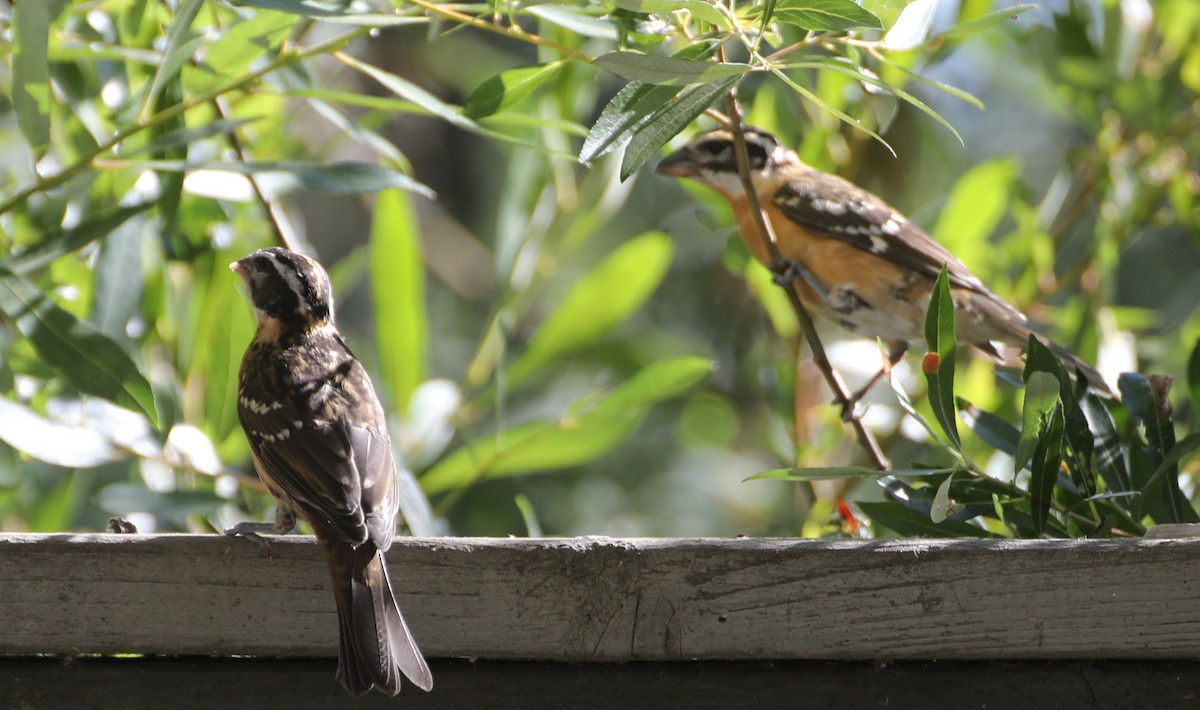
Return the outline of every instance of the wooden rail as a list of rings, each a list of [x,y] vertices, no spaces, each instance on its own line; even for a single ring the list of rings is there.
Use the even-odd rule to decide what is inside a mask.
[[[534,659],[576,662],[725,660],[1191,659],[1200,659],[1200,541],[1166,539],[1050,541],[893,540],[864,542],[779,539],[433,539],[399,539],[389,553],[394,588],[416,637],[430,658]],[[301,658],[335,656],[336,624],[325,564],[312,537],[274,538],[271,561],[251,542],[214,535],[5,535],[0,536],[0,653],[242,655]]]

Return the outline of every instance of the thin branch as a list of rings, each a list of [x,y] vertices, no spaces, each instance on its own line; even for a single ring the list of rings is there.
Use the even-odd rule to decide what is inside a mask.
[[[866,428],[861,419],[852,412],[852,396],[839,374],[832,366],[820,340],[810,315],[802,303],[793,282],[781,284],[789,298],[800,324],[802,332],[812,351],[814,362],[835,395],[835,403],[842,407],[847,423],[852,427],[859,445],[879,470],[890,470],[891,464],[872,435]],[[728,117],[734,143],[739,175],[759,237],[766,247],[770,260],[769,268],[776,274],[784,273],[787,266],[779,251],[776,237],[759,201],[752,182],[742,129],[741,112],[734,87],[727,96]]]
[[[592,62],[592,57],[575,49],[552,41],[533,33],[527,32],[516,25],[505,27],[427,0],[409,0],[414,4],[430,12],[466,25],[505,36],[516,40],[528,42],[557,51],[565,55],[584,62]]]
[[[279,242],[290,251],[299,251],[300,239],[277,196],[267,194],[263,189],[257,177],[249,174],[248,179],[258,200],[263,206]],[[236,128],[231,128],[225,136],[242,164],[252,163],[251,157],[238,136]],[[221,119],[228,119],[229,110],[224,100],[219,97],[213,100],[212,105]]]

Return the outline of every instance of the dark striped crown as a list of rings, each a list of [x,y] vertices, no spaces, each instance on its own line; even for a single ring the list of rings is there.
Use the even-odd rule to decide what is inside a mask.
[[[230,265],[247,283],[251,304],[259,314],[292,326],[309,327],[319,326],[333,321],[333,296],[328,276],[325,271],[315,260],[298,253],[275,247],[257,251]]]

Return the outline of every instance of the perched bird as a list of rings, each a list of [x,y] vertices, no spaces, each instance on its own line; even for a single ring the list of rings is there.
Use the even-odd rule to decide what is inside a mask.
[[[988,290],[954,255],[880,198],[846,180],[810,167],[775,137],[759,129],[746,126],[743,133],[753,186],[776,238],[778,250],[804,307],[860,335],[888,341],[891,364],[900,361],[910,341],[923,339],[925,316],[934,282],[944,264],[947,269],[955,308],[957,339],[998,357],[993,342],[1021,347],[1027,344],[1031,330],[1024,315]],[[770,253],[759,235],[738,171],[731,130],[719,129],[701,134],[657,165],[659,175],[693,178],[713,188],[730,203],[744,242],[755,259],[772,268]],[[1098,372],[1063,347],[1049,342],[1048,347],[1100,394],[1111,392]]]
[[[340,629],[337,679],[351,694],[360,695],[374,687],[391,696],[401,691],[401,673],[423,691],[432,689],[432,675],[406,624],[394,598],[383,554],[391,544],[398,512],[397,474],[382,408],[366,372],[348,348],[334,324],[333,299],[328,275],[316,261],[294,252],[275,248],[261,250],[229,265],[246,283],[257,321],[257,331],[244,356],[238,380],[238,414],[252,451],[255,468],[277,504],[273,531],[283,535],[294,528],[298,514],[311,525],[330,565]],[[229,534],[246,534],[263,527],[260,523],[231,527]]]

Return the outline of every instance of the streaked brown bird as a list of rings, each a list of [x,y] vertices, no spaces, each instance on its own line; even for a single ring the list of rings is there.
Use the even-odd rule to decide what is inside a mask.
[[[753,187],[775,235],[777,247],[804,307],[858,334],[887,341],[892,365],[900,360],[910,341],[923,339],[926,312],[935,279],[945,264],[955,306],[957,339],[998,357],[994,342],[1020,347],[1027,345],[1031,331],[1026,316],[988,290],[954,255],[876,195],[842,178],[814,169],[770,133],[747,126],[743,133]],[[772,268],[770,254],[759,235],[737,167],[733,134],[726,128],[701,134],[658,164],[658,174],[695,179],[715,190],[730,203],[745,245],[758,261]],[[1111,394],[1100,373],[1063,347],[1047,342],[1047,346],[1098,393]]]
[[[335,326],[332,290],[328,276],[317,262],[296,252],[273,248],[261,250],[229,265],[246,283],[257,321],[257,331],[244,356],[238,382],[238,414],[252,451],[255,468],[277,504],[273,531],[281,535],[295,528],[297,514],[309,523],[322,546],[330,568],[340,629],[337,680],[353,695],[365,694],[373,687],[390,696],[400,692],[402,674],[423,691],[432,689],[432,675],[406,624],[393,595],[383,554],[391,545],[398,513],[397,474],[382,408],[366,372],[348,348]],[[243,535],[265,528],[260,524],[242,524],[226,532]]]

